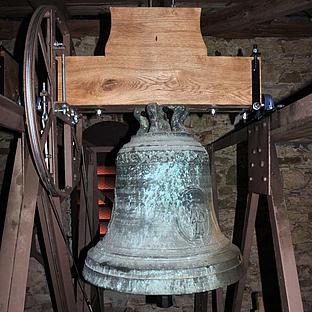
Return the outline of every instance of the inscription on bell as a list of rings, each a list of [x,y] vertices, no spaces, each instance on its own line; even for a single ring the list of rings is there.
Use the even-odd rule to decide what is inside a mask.
[[[208,203],[205,195],[203,191],[199,189],[188,189],[181,194],[181,198],[182,206],[181,205],[182,212],[182,216],[178,215],[177,220],[178,228],[186,240],[192,241],[202,239],[205,235],[208,236],[210,226],[208,220],[209,220],[207,207]]]

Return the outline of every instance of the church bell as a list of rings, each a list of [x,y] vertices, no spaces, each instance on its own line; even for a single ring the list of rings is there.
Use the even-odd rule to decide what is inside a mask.
[[[137,108],[134,115],[140,122],[140,130],[130,141],[121,148],[117,156],[116,169],[116,182],[114,206],[107,234],[88,252],[83,271],[85,279],[96,286],[127,293],[151,295],[163,295],[196,293],[223,287],[237,281],[245,272],[243,261],[239,249],[228,240],[221,232],[214,212],[208,154],[204,147],[187,132],[183,125],[188,111],[182,106],[169,107],[167,111],[163,107],[156,104],[151,104],[144,108]]]

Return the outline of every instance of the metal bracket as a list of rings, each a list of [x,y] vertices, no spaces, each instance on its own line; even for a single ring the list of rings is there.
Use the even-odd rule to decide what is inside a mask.
[[[248,170],[249,182],[248,186],[249,192],[268,195],[271,193],[270,186],[270,122],[269,118],[265,118],[248,126]]]
[[[260,79],[260,65],[259,58],[260,54],[256,44],[253,46],[252,55],[253,58],[252,63],[252,101],[253,107],[256,103],[260,104],[261,100],[261,93],[260,86],[261,88]]]

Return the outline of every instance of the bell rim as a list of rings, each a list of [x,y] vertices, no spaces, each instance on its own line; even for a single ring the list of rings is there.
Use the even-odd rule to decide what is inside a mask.
[[[153,269],[157,270],[165,268],[168,269],[183,269],[204,267],[224,264],[225,265],[230,262],[234,262],[238,259],[242,258],[239,248],[235,245],[226,237],[222,234],[222,238],[215,239],[216,243],[210,241],[208,245],[205,245],[198,249],[198,252],[195,253],[195,244],[191,250],[183,248],[186,253],[182,253],[183,249],[175,249],[158,251],[158,254],[148,252],[155,251],[154,249],[146,251],[146,249],[120,249],[114,248],[114,251],[109,249],[103,250],[102,247],[106,244],[105,239],[106,237],[95,246],[90,249],[85,260],[85,263],[90,262],[99,267],[103,266],[104,263],[112,267],[126,267],[130,270],[145,269]],[[96,258],[101,260],[101,262],[96,260]],[[217,260],[222,258],[222,261]]]
[[[150,270],[140,270],[140,277],[135,277],[131,275],[124,274],[124,276],[116,275],[104,274],[88,266],[87,260],[83,269],[83,276],[87,282],[102,288],[130,294],[153,295],[175,295],[190,294],[207,291],[227,286],[236,282],[246,274],[246,268],[241,256],[239,260],[235,265],[230,266],[226,269],[221,271],[215,271],[208,273],[205,267],[197,268],[198,272],[197,276],[192,275],[195,269],[188,269],[187,277],[183,272],[177,272],[177,270],[170,270],[176,274],[176,277],[172,278],[163,278],[166,274],[168,270],[154,270],[154,272],[159,273],[162,278],[154,278],[150,278]]]

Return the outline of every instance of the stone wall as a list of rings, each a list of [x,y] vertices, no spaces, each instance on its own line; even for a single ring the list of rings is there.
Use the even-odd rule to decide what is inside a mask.
[[[275,38],[259,38],[252,40],[224,40],[205,36],[209,56],[216,53],[224,55],[237,55],[239,49],[246,55],[250,55],[253,43],[257,43],[258,47],[262,54],[262,92],[271,94],[275,101],[283,101],[290,95],[307,86],[311,85],[312,77],[312,39],[286,40]],[[312,272],[312,229],[311,224],[312,214],[310,210],[312,178],[312,144],[302,144],[298,145],[278,145],[278,154],[284,182],[284,191],[292,233],[299,276],[305,311],[312,311],[312,288],[311,284]],[[225,234],[230,238],[232,233],[236,199],[236,153],[235,146],[216,153],[217,176],[221,227]],[[216,114],[215,118],[208,114],[193,114],[187,121],[187,126],[190,130],[203,144],[207,144],[233,128],[229,116]],[[47,296],[47,289],[43,270],[38,268],[39,264],[35,260],[30,262],[30,274],[28,283],[26,304],[25,311],[48,311],[52,309]],[[145,305],[144,299],[140,296],[128,296],[111,292],[105,292],[105,306],[110,311],[147,311],[156,309],[155,305]],[[257,257],[257,250],[254,246],[251,255],[242,311],[249,311],[251,307],[251,292],[260,291],[261,287]],[[93,55],[98,39],[96,37],[86,37],[74,39],[74,44],[78,55]],[[174,301],[174,306],[167,310],[191,311],[193,302],[191,296],[175,296]],[[13,50],[14,42],[2,42],[9,50]]]

